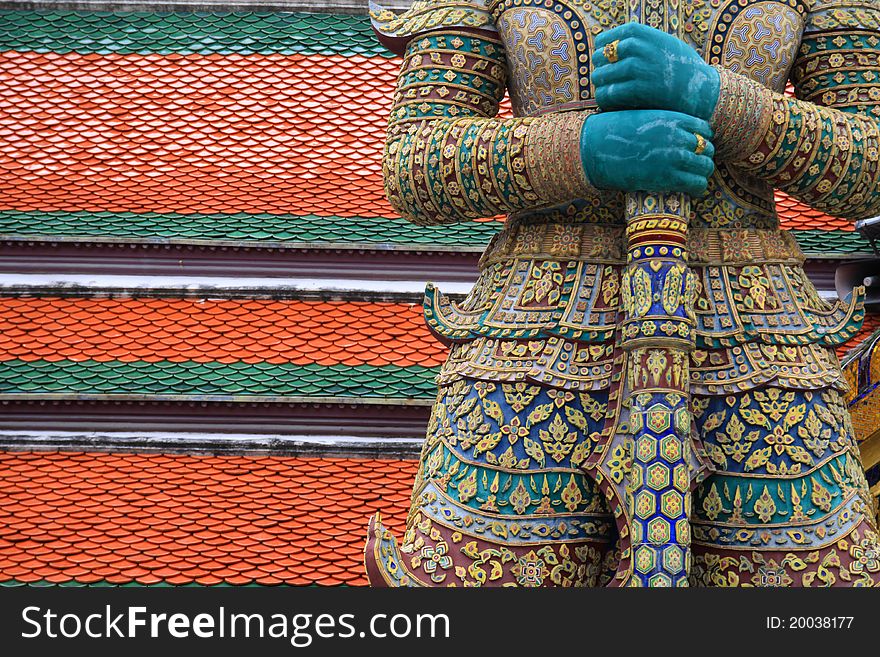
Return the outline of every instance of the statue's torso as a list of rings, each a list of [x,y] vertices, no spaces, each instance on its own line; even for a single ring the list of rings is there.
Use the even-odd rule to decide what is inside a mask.
[[[611,344],[619,319],[620,272],[625,254],[623,194],[603,191],[598,197],[581,199],[555,207],[514,213],[483,256],[479,282],[461,305],[432,294],[425,304],[428,323],[436,333],[456,342],[440,380],[446,382],[465,376],[515,381],[526,379],[574,389],[602,389],[610,385],[614,367]],[[824,301],[802,271],[803,256],[792,236],[779,230],[772,187],[718,161],[706,196],[692,200],[688,253],[699,279],[695,312],[698,351],[692,366],[692,390],[701,394],[735,393],[775,379],[791,387],[839,384],[839,367],[830,347],[848,338],[859,326],[856,304]],[[564,4],[555,0],[496,0],[489,9],[506,50],[512,106],[517,117],[595,107],[590,79],[594,35],[628,21],[627,2]],[[777,91],[784,91],[804,31],[806,8],[801,0],[690,0],[682,9],[684,38],[709,61],[748,76]],[[571,348],[574,342],[606,344],[607,351]]]
[[[654,395],[649,411],[630,413],[629,404],[645,404],[637,393],[653,367],[656,386],[667,362],[642,369],[640,356],[625,355],[620,340],[622,287],[650,299],[651,285],[636,289],[626,282],[622,194],[602,194],[596,198],[514,214],[483,255],[479,280],[465,300],[457,304],[431,287],[424,303],[428,326],[451,343],[450,357],[438,378],[440,393],[432,419],[401,557],[386,532],[373,532],[383,543],[366,551],[388,561],[386,581],[410,582],[408,567],[419,568],[425,554],[448,559],[449,576],[430,563],[432,584],[485,571],[452,566],[464,555],[483,568],[489,554],[510,554],[551,531],[510,518],[545,519],[562,511],[564,500],[550,502],[545,482],[539,511],[533,511],[539,488],[514,487],[512,474],[584,469],[600,482],[601,494],[576,493],[594,511],[608,499],[620,532],[620,575],[644,535],[636,518],[670,518],[665,492],[655,509],[653,493],[642,495],[642,463],[650,463],[647,488],[652,488],[650,469],[669,473],[658,457],[674,433],[655,441],[650,431],[670,431],[670,414]],[[864,312],[858,301],[829,303],[820,297],[802,269],[803,260],[792,235],[778,231],[771,188],[719,162],[706,198],[694,199],[687,256],[698,281],[694,309],[696,345],[689,358],[689,392],[697,441],[690,454],[707,454],[715,474],[694,493],[686,536],[692,536],[692,581],[698,584],[776,586],[834,583],[834,577],[788,563],[799,554],[838,556],[841,544],[876,552],[875,526],[866,519],[859,496],[866,495],[840,391],[846,389],[833,348],[856,332]],[[594,35],[632,19],[627,0],[565,4],[551,0],[490,0],[493,22],[506,48],[511,101],[517,117],[595,107],[590,79]],[[707,59],[783,92],[804,31],[806,9],[800,1],[681,0],[683,37]],[[590,455],[582,461],[539,446],[568,439],[572,456],[582,448]],[[660,327],[648,361],[669,354]],[[505,567],[500,563],[480,584],[501,583]],[[583,541],[575,522],[566,519],[567,541]],[[648,572],[658,564],[635,556],[637,570]],[[543,430],[540,423],[554,416],[557,427],[565,427],[569,428]],[[538,563],[533,552],[509,563]],[[493,542],[486,551],[471,535]],[[865,568],[858,567],[864,582],[873,583]],[[809,0],[812,11],[825,0]],[[659,4],[676,0],[634,0]],[[687,477],[698,478],[699,463]],[[449,535],[441,550],[432,547]]]
[[[565,2],[538,0],[498,0],[489,6],[507,52],[513,106],[518,115],[534,115],[593,99],[591,83],[593,41],[597,34],[628,21],[630,13],[627,2],[604,0],[594,3],[577,0]],[[748,76],[777,91],[783,91],[803,31],[806,6],[799,0],[695,0],[682,3],[679,34],[707,60]]]
[[[595,35],[631,20],[645,0],[628,0],[601,0],[594,2],[579,0],[495,0],[489,8],[507,54],[510,96],[515,116],[531,116],[574,108],[595,107],[590,79]],[[670,0],[661,0],[660,9],[651,10],[642,20],[651,25],[654,15],[660,21],[655,27],[679,34],[710,63],[718,64],[758,81],[776,91],[783,92],[803,33],[807,8],[804,0],[684,0],[678,10],[679,27],[669,23]],[[710,228],[775,228],[776,222],[772,188],[721,162],[705,197],[694,201],[695,225]],[[587,220],[603,223],[616,223],[622,220],[619,198],[608,195],[598,204],[589,199],[575,204]]]

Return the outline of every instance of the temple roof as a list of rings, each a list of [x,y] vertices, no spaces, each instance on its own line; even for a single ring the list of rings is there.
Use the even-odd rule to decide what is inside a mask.
[[[0,506],[0,584],[365,584],[360,558],[369,514],[381,508],[387,527],[401,531],[419,446],[434,395],[433,378],[446,353],[421,321],[420,289],[426,280],[445,281],[453,293],[475,280],[477,255],[500,226],[493,220],[441,227],[415,227],[394,214],[384,197],[380,173],[383,133],[398,63],[376,42],[366,15],[289,12],[129,12],[3,10],[0,32],[0,250],[0,495],[8,502]],[[809,256],[808,271],[827,294],[836,261],[870,252],[870,246],[843,220],[827,216],[781,194],[777,196],[782,227],[792,230]],[[847,344],[866,339],[877,322],[870,314],[862,333]]]
[[[4,28],[0,33],[0,50],[64,53],[131,54],[274,54],[364,55],[391,58],[391,54],[377,41],[367,16],[319,13],[247,11],[211,12],[76,11],[14,10],[4,12]]]
[[[380,509],[389,527],[402,531],[416,462],[392,460],[83,453],[0,453],[0,586],[23,584],[163,584],[180,585],[367,584],[361,559],[368,517]]]
[[[433,378],[446,351],[429,333],[421,317],[421,307],[413,304],[284,300],[27,298],[0,298],[0,398],[69,395],[79,398],[124,395],[160,399],[168,396],[233,398],[246,402],[245,396],[302,397],[369,397],[434,398]]]
[[[418,226],[398,217],[343,217],[332,215],[288,215],[233,213],[198,214],[194,215],[126,212],[34,212],[0,211],[0,239],[24,241],[40,236],[47,240],[62,241],[100,242],[149,240],[167,243],[195,244],[282,247],[324,242],[365,244],[384,243],[439,248],[453,246],[484,246],[498,230],[498,225],[491,221],[475,222],[442,226]],[[842,248],[856,249],[865,248],[858,233],[848,232],[841,244]],[[814,231],[818,240],[826,231]]]

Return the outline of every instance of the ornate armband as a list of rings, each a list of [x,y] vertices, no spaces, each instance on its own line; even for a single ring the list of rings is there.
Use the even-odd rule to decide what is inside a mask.
[[[787,97],[766,88],[758,82],[719,67],[721,90],[712,122],[718,156],[748,171],[816,208],[834,215],[855,219],[874,216],[880,213],[880,159],[878,153],[880,134],[876,120],[870,117]]]
[[[773,107],[769,89],[753,83],[750,79],[732,72],[722,66],[714,65],[720,76],[720,89],[718,101],[710,123],[713,130],[717,157],[729,160],[738,160],[746,157],[754,151],[768,127],[772,116]]]
[[[439,224],[488,217],[513,211],[551,206],[595,193],[584,172],[580,152],[580,132],[589,113],[580,109],[537,117],[494,119],[504,92],[506,70],[502,43],[493,38],[454,31],[436,31],[410,42],[401,69],[387,135],[384,169],[386,194],[394,209],[417,224]]]
[[[582,197],[588,193],[593,194],[597,192],[590,184],[584,171],[580,152],[580,134],[588,114],[580,111],[545,117],[536,119],[528,126],[525,152],[526,168],[530,173],[535,193],[544,204],[550,204]]]
[[[434,30],[460,27],[495,32],[487,4],[485,0],[415,0],[407,10],[398,14],[370,0],[368,4],[373,27],[383,45],[396,54],[402,55],[409,40],[427,32]]]

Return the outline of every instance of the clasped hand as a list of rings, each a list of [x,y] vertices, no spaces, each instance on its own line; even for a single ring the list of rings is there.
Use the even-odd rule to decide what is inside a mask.
[[[703,196],[714,168],[712,131],[708,122],[718,100],[720,81],[718,73],[701,58],[694,49],[673,36],[641,24],[629,23],[603,33],[596,38],[592,79],[595,98],[602,112],[590,116],[585,123],[581,138],[581,153],[587,176],[596,187],[626,191],[683,192],[693,196]],[[613,43],[616,47],[616,61],[609,62],[605,54],[605,47]],[[705,149],[698,155],[698,134],[706,141]]]

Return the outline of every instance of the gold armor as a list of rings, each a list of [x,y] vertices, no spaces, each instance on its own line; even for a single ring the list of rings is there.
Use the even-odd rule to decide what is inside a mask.
[[[634,423],[620,395],[626,380],[619,333],[622,297],[635,289],[621,283],[626,251],[624,194],[593,188],[581,169],[578,137],[585,118],[597,109],[590,80],[594,37],[638,13],[632,2],[495,1],[491,2],[418,2],[402,16],[375,9],[375,29],[404,56],[389,125],[385,161],[386,192],[397,211],[419,223],[446,223],[506,213],[509,218],[482,258],[479,281],[463,302],[455,303],[430,286],[424,306],[429,327],[451,346],[422,458],[401,548],[375,518],[371,525],[365,561],[373,585],[619,585],[632,583],[632,570],[655,567],[632,558],[629,517],[658,510],[626,493],[632,471]],[[873,585],[880,577],[876,529],[842,392],[847,390],[833,348],[853,335],[864,316],[859,293],[844,302],[823,301],[802,270],[803,256],[792,238],[778,227],[773,190],[780,187],[828,212],[855,218],[877,212],[879,77],[864,73],[879,61],[880,10],[844,0],[695,0],[666,15],[693,48],[723,73],[716,136],[716,168],[705,196],[693,200],[688,237],[697,346],[684,363],[641,363],[645,377],[668,371],[690,378],[693,450],[687,470],[657,475],[686,478],[682,490],[694,490],[691,524],[679,529],[693,540],[693,562],[671,552],[666,567],[687,572],[691,585]],[[514,118],[495,118],[506,88]],[[802,101],[780,96],[791,78]],[[671,516],[682,501],[669,497]]]

